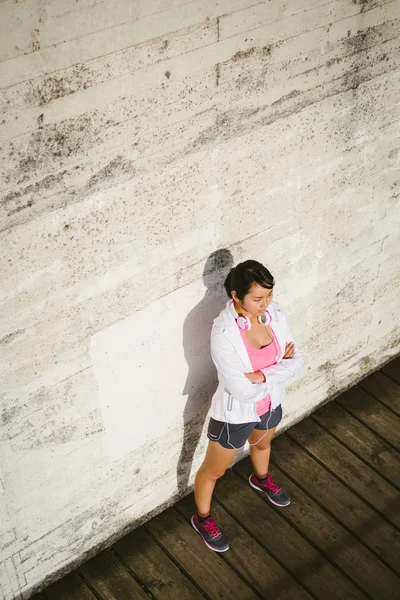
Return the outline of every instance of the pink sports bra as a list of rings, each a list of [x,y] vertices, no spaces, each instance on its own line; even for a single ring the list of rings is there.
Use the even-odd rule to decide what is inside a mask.
[[[254,371],[260,370],[276,363],[280,352],[280,348],[279,343],[272,329],[271,330],[273,334],[273,339],[270,344],[261,348],[257,349],[251,346],[246,339],[243,331],[239,328],[242,338],[249,356],[252,367]],[[269,393],[266,397],[256,403],[256,408],[258,416],[261,416],[270,410],[271,404],[270,396]]]

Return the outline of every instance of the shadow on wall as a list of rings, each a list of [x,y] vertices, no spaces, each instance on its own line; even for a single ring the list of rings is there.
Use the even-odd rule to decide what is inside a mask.
[[[183,346],[184,354],[188,367],[188,374],[182,394],[188,396],[183,415],[183,443],[177,467],[177,478],[178,494],[183,495],[187,490],[193,459],[202,431],[205,419],[210,406],[212,396],[217,386],[217,380],[216,371],[211,359],[210,348],[210,335],[213,322],[226,303],[227,297],[223,284],[227,274],[234,264],[230,251],[226,249],[220,249],[210,255],[206,262],[203,272],[203,282],[206,288],[205,297],[188,313],[183,326]]]

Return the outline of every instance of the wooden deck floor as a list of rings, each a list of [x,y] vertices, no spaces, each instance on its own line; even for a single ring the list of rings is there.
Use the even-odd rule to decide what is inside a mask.
[[[232,600],[279,599],[400,600],[400,518],[399,503],[400,471],[400,357],[387,365],[273,441],[272,472],[278,482],[289,490],[292,498],[291,506],[277,510],[250,488],[247,479],[252,470],[249,459],[242,460],[217,483],[213,513],[230,539],[231,549],[222,556],[209,551],[189,523],[194,504],[192,494],[87,562],[74,572],[35,596],[35,600],[149,600],[227,599]]]

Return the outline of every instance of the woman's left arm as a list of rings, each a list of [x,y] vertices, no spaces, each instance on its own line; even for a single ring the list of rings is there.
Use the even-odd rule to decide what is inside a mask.
[[[294,336],[285,313],[284,318],[286,322],[286,338],[285,342],[293,342],[295,347],[295,351],[292,358],[283,358],[279,364],[267,367],[261,370],[265,377],[267,383],[276,384],[284,382],[298,374],[304,368],[304,358],[301,349]]]

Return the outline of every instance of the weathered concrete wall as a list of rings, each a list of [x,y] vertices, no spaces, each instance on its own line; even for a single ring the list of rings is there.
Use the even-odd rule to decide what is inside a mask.
[[[56,576],[187,489],[205,450],[204,421],[215,378],[207,347],[211,322],[223,302],[220,282],[230,263],[253,257],[266,263],[277,280],[276,298],[285,306],[307,355],[307,370],[289,387],[283,429],[399,351],[399,188],[400,0],[272,0],[265,2],[254,0],[117,0],[110,5],[99,0],[3,0],[0,5],[1,165],[1,380],[2,402],[1,458],[1,598],[26,598],[49,576]],[[207,259],[221,247],[230,250]]]

